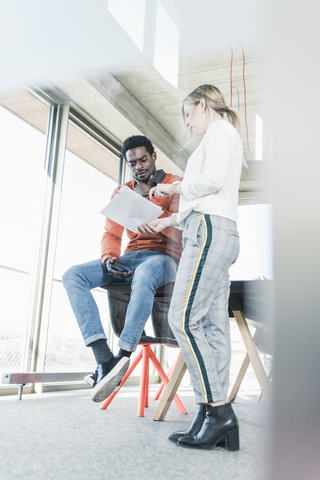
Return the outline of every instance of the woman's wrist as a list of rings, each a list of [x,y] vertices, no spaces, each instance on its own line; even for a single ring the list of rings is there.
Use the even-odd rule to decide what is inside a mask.
[[[173,183],[174,191],[174,193],[179,194],[181,194],[181,181]]]
[[[167,217],[168,219],[168,226],[175,226],[179,225],[177,220],[177,216],[174,214],[169,217]]]

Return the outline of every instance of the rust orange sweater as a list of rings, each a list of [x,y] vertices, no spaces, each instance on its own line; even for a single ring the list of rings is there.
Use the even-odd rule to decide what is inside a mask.
[[[159,251],[166,254],[171,255],[178,263],[182,252],[182,232],[174,227],[169,227],[155,235],[151,235],[136,233],[126,230],[129,241],[125,253],[134,251],[143,250]],[[103,262],[107,257],[111,258],[115,257],[119,259],[121,252],[121,244],[124,227],[106,217],[104,232],[101,243],[101,261]],[[161,207],[164,213],[158,218],[168,217],[173,213],[177,213],[179,209],[179,194],[165,197],[163,199],[153,198],[150,201]],[[181,181],[182,177],[170,174],[166,174],[162,183],[172,183],[176,181]],[[124,185],[134,190],[135,181],[131,180]],[[123,186],[123,184],[114,190],[111,199],[116,195],[117,190]]]

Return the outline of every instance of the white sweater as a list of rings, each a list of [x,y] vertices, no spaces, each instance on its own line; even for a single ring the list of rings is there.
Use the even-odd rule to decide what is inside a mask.
[[[180,227],[184,228],[184,220],[192,211],[225,217],[236,222],[238,218],[238,194],[242,165],[243,146],[239,134],[232,124],[225,120],[220,120],[211,123],[199,146],[189,158],[181,186],[180,204],[177,219]]]

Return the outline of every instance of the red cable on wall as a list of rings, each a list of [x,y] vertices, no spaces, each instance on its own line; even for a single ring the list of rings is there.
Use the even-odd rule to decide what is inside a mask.
[[[233,50],[231,45],[231,57],[230,74],[230,96],[231,94],[230,99],[230,107],[232,107],[232,95],[233,91],[232,86],[232,72],[233,56]]]
[[[245,117],[246,133],[248,150],[250,153],[253,159],[254,159],[254,157],[251,152],[249,144],[248,135],[247,117],[246,106],[246,94],[245,75],[245,55],[244,50],[242,45],[241,45],[243,56],[243,75],[244,93],[244,101]]]

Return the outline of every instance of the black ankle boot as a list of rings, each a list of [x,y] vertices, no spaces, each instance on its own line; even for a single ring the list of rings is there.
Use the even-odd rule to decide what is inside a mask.
[[[197,435],[200,431],[204,422],[206,414],[205,404],[200,404],[199,407],[198,411],[190,427],[187,431],[182,431],[176,432],[172,434],[168,437],[169,440],[176,443],[179,439],[180,438],[184,436],[193,436]]]
[[[230,403],[224,405],[213,407],[210,405],[205,405],[206,413],[206,417],[199,433],[194,436],[186,436],[179,438],[177,445],[192,448],[212,450],[218,443],[225,439],[227,447],[230,451],[235,451],[239,450],[239,427],[237,418]]]
[[[199,408],[197,413],[191,425],[187,431],[181,431],[175,432],[168,437],[169,440],[175,443],[181,438],[187,436],[196,436],[200,431],[206,417],[206,405],[204,404],[199,404]],[[226,446],[226,441],[224,437],[220,442],[217,443],[217,446]]]

